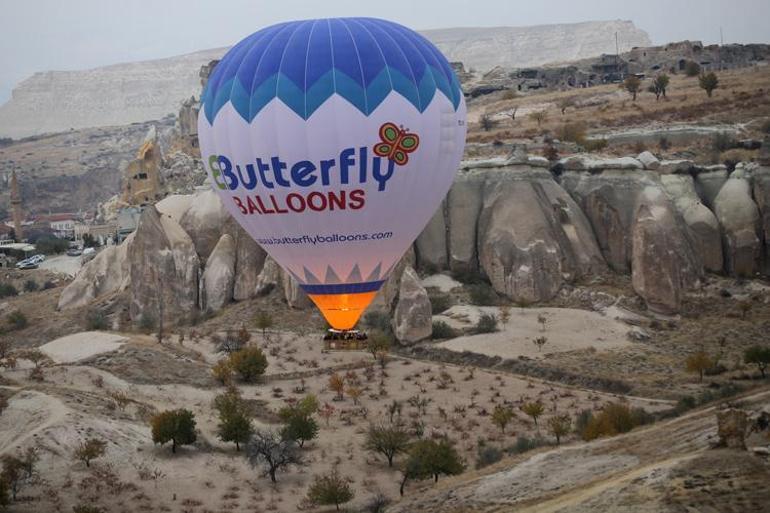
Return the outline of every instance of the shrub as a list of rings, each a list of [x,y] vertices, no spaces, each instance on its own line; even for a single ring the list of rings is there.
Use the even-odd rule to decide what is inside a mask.
[[[584,123],[580,122],[575,122],[571,123],[566,123],[559,128],[557,132],[557,137],[562,141],[570,141],[578,144],[583,145],[585,141],[586,131],[586,127]]]
[[[502,97],[503,100],[512,100],[516,98],[517,98],[518,94],[516,90],[514,89],[508,89],[503,92]]]
[[[539,437],[533,438],[529,438],[525,436],[518,436],[514,445],[506,449],[509,454],[519,454],[530,451],[547,444],[546,441]]]
[[[484,112],[479,119],[479,125],[484,131],[488,131],[495,127],[498,123],[498,121],[492,118],[490,114]]]
[[[329,474],[322,476],[316,476],[309,487],[307,494],[307,498],[310,503],[314,505],[334,505],[338,511],[340,505],[348,502],[353,499],[354,493],[350,486],[352,479],[340,475],[336,466]]]
[[[0,283],[0,298],[9,297],[18,295],[18,291],[12,284],[8,283]]]
[[[191,411],[184,409],[163,411],[152,417],[150,421],[152,434],[152,439],[154,443],[162,445],[170,441],[172,442],[172,453],[175,453],[177,445],[185,445],[194,443],[197,438],[195,430],[196,423],[194,419],[194,415]]]
[[[508,424],[514,417],[514,411],[509,407],[500,405],[496,405],[491,416],[491,419],[494,424],[501,429],[501,434],[505,434],[505,428]]]
[[[495,306],[498,302],[498,298],[497,294],[491,286],[491,285],[484,283],[478,283],[468,287],[469,296],[472,304],[479,306]]]
[[[503,455],[502,451],[496,447],[484,444],[479,444],[477,447],[477,451],[476,468],[479,469],[495,463],[501,460]]]
[[[699,75],[701,70],[699,64],[693,61],[688,61],[685,65],[684,69],[686,76],[690,77],[694,77]]]
[[[456,332],[450,325],[443,321],[434,321],[432,325],[432,332],[431,339],[448,339],[453,338],[457,336]]]
[[[641,80],[634,75],[629,75],[623,83],[623,86],[626,90],[632,97],[632,101],[636,101],[637,95],[641,88]]]
[[[713,71],[708,73],[704,74],[699,77],[699,86],[706,91],[708,97],[710,98],[714,90],[718,88],[719,81],[717,76]]]
[[[15,310],[7,315],[6,319],[10,329],[13,330],[18,330],[26,328],[29,324],[28,320],[25,314],[19,310]]]
[[[461,458],[449,440],[443,439],[437,442],[433,440],[420,440],[412,444],[409,450],[409,456],[402,469],[403,476],[400,487],[400,492],[403,496],[405,484],[410,479],[424,479],[432,476],[437,483],[439,475],[454,475],[459,474],[465,469]]]
[[[37,283],[33,280],[29,279],[24,282],[24,290],[27,292],[32,292],[37,291],[39,287]]]
[[[65,252],[69,247],[69,241],[55,237],[46,235],[37,239],[34,244],[39,252],[46,254],[56,254]]]
[[[274,321],[271,315],[267,312],[265,310],[257,312],[254,321],[257,328],[262,331],[263,337],[264,338],[268,329],[272,328],[274,324]]]
[[[228,358],[222,358],[212,367],[211,371],[212,377],[223,385],[229,384],[232,378],[233,370]]]
[[[571,422],[570,416],[565,414],[552,417],[547,422],[549,431],[556,439],[557,445],[560,445],[561,438],[570,432]]]
[[[639,413],[634,414],[627,404],[620,403],[609,403],[602,408],[599,414],[594,416],[589,420],[581,434],[582,438],[587,441],[591,440],[604,436],[613,436],[622,433],[626,433],[638,425],[641,419]]]
[[[737,147],[738,143],[732,135],[726,132],[719,132],[713,136],[712,141],[712,149],[721,153],[734,148]]]
[[[440,293],[436,293],[429,296],[431,307],[432,314],[436,315],[445,311],[452,306],[452,298],[447,294]]]
[[[238,374],[243,381],[248,382],[254,382],[265,373],[268,365],[267,358],[259,347],[247,347],[231,354],[229,358],[229,362],[234,372]]]
[[[470,285],[484,282],[481,274],[476,270],[464,267],[456,269],[451,272],[451,276],[456,280],[464,284]]]
[[[94,309],[89,311],[86,315],[86,326],[88,330],[104,330],[108,329],[108,325],[106,317],[102,311],[98,309]]]
[[[391,334],[392,330],[390,317],[388,313],[383,311],[376,310],[365,313],[364,322],[367,327],[371,329],[375,329],[385,334]]]
[[[73,513],[105,513],[105,509],[101,507],[95,505],[89,504],[79,504],[72,507]]]
[[[586,152],[593,152],[600,151],[604,149],[608,146],[608,140],[603,138],[601,139],[586,139],[582,145]]]
[[[547,113],[544,109],[540,111],[535,111],[531,112],[528,116],[529,118],[537,123],[538,127],[540,127],[543,122],[547,119]]]
[[[714,366],[714,361],[705,351],[701,350],[686,358],[685,364],[687,372],[698,373],[699,375],[699,382],[700,380],[702,383],[705,370]]]
[[[497,317],[491,314],[482,314],[479,319],[473,331],[478,334],[492,333],[497,331],[497,324],[498,322]]]

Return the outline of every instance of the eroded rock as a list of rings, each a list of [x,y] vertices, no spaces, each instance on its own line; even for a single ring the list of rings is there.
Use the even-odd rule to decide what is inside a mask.
[[[401,344],[411,344],[430,337],[432,332],[432,318],[430,301],[426,290],[421,284],[419,277],[412,267],[406,267],[401,277],[398,297],[393,318],[393,332]]]
[[[724,184],[714,201],[716,216],[722,228],[725,268],[728,273],[735,276],[752,276],[759,270],[760,242],[758,235],[759,223],[759,211],[751,196],[750,186],[748,180],[741,178],[730,178]]]
[[[236,253],[236,243],[230,235],[223,234],[208,258],[202,277],[202,286],[201,309],[215,312],[219,310],[232,300],[235,277]]]

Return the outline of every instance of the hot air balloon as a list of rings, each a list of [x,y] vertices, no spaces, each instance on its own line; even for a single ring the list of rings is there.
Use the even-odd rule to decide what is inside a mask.
[[[286,22],[259,30],[233,46],[216,66],[203,93],[198,125],[201,153],[211,184],[230,213],[270,256],[297,280],[334,329],[351,330],[391,271],[437,209],[451,184],[465,146],[465,102],[457,77],[441,52],[423,36],[396,23],[373,18],[337,18]]]

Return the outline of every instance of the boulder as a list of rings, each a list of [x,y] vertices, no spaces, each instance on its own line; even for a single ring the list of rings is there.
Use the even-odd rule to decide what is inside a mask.
[[[696,192],[692,175],[662,175],[661,181],[666,191],[686,223],[694,239],[697,253],[701,256],[705,269],[712,272],[721,272],[723,268],[722,243],[719,223],[712,211],[702,203]]]
[[[202,310],[215,312],[219,310],[232,300],[235,276],[236,254],[236,243],[229,234],[223,234],[207,260],[202,277],[202,295],[200,305]]]
[[[759,211],[751,196],[750,186],[748,180],[741,178],[730,178],[725,182],[714,201],[716,216],[720,223],[722,230],[725,265],[725,269],[730,275],[752,277],[759,269],[759,260],[761,251],[760,240],[758,236],[759,224]]]
[[[745,441],[747,432],[749,426],[747,413],[742,410],[734,408],[727,408],[717,412],[718,435],[719,439],[717,446],[742,450],[746,450],[746,445]]]
[[[443,202],[415,241],[415,245],[419,266],[436,270],[444,269],[447,265],[447,231],[445,219],[445,203]]]
[[[697,192],[703,203],[713,210],[715,207],[714,202],[723,185],[727,182],[728,173],[724,167],[702,170],[695,175],[695,187]]]
[[[655,155],[648,151],[641,152],[636,158],[642,165],[644,169],[651,170],[656,170],[661,167],[661,163]]]
[[[649,309],[660,314],[674,314],[679,311],[684,292],[697,286],[702,275],[702,263],[683,221],[678,218],[675,207],[660,187],[649,186],[641,193],[632,231],[633,242],[632,265],[632,284],[636,293],[644,299]]]
[[[480,266],[496,291],[516,301],[537,302],[553,298],[563,284],[590,273],[598,273],[607,269],[588,221],[573,199],[554,181],[548,171],[541,169],[526,169],[502,168],[488,173],[484,195],[484,206],[479,220],[478,241]]]
[[[399,342],[403,344],[412,344],[430,337],[432,332],[432,315],[430,301],[426,290],[421,284],[419,277],[412,267],[407,266],[404,270],[400,282],[398,297],[393,318],[393,331]]]
[[[560,183],[575,200],[590,222],[602,253],[606,261],[615,271],[628,274],[631,267],[632,241],[631,230],[635,217],[638,196],[645,187],[659,184],[659,176],[649,171],[640,171],[633,173],[628,173],[621,170],[606,170],[600,173],[592,174],[567,171],[561,175]]]
[[[94,300],[115,292],[119,292],[126,289],[129,283],[129,271],[128,252],[134,237],[133,232],[119,245],[108,246],[101,251],[90,261],[83,266],[71,283],[64,288],[59,298],[58,309],[63,310],[84,306]]]
[[[449,267],[453,270],[464,271],[473,271],[478,269],[476,245],[477,229],[477,224],[482,205],[483,177],[478,170],[461,171],[458,173],[446,199],[447,210],[448,232]]]
[[[390,313],[394,307],[394,303],[398,295],[401,277],[406,267],[415,267],[416,258],[414,249],[410,247],[393,268],[385,281],[375,296],[370,306],[370,309],[379,309]]]
[[[194,243],[196,251],[201,259],[205,261],[213,250],[223,232],[223,228],[231,217],[222,204],[216,192],[208,188],[206,191],[196,194],[191,202],[190,206],[182,216],[179,222]]]
[[[162,311],[164,324],[170,325],[187,320],[193,315],[198,303],[198,283],[200,263],[193,241],[178,222],[168,215],[161,215],[154,206],[148,206],[142,213],[128,253],[130,283],[129,287],[131,300],[129,309],[130,317],[137,323],[144,316],[157,322]]]
[[[694,167],[694,162],[690,160],[679,159],[681,160],[665,160],[660,162],[657,171],[661,174],[684,173],[688,172],[692,168]]]

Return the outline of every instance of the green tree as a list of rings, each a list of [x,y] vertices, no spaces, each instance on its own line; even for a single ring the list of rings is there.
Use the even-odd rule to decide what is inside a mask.
[[[2,457],[2,472],[0,472],[0,481],[4,482],[11,493],[12,499],[16,501],[17,495],[26,479],[24,462],[21,458],[11,455],[6,455]]]
[[[536,428],[539,429],[537,420],[544,412],[544,405],[538,401],[533,402],[529,402],[524,404],[521,408],[524,413],[532,418],[534,422]]]
[[[162,445],[170,441],[172,442],[172,453],[175,453],[177,445],[185,445],[194,443],[197,438],[195,428],[196,423],[194,419],[194,415],[191,411],[184,409],[178,409],[164,411],[152,417],[150,422],[151,426],[153,442]]]
[[[758,345],[754,345],[745,350],[744,357],[744,361],[749,364],[755,364],[760,372],[762,377],[765,378],[767,369],[770,364],[770,347],[763,347]]]
[[[310,503],[314,505],[334,505],[339,512],[339,505],[348,502],[353,499],[354,493],[350,486],[352,479],[340,475],[336,466],[329,474],[321,476],[316,476],[309,487],[307,494],[307,498]]]
[[[714,90],[718,88],[719,82],[717,75],[713,71],[708,73],[704,74],[699,77],[699,83],[700,87],[706,91],[708,97],[711,98]]]
[[[251,383],[255,381],[264,374],[268,366],[268,362],[266,357],[261,349],[257,347],[246,347],[231,354],[229,360],[232,369],[240,376],[243,381]]]
[[[627,92],[632,95],[632,101],[636,101],[637,95],[641,88],[641,80],[634,75],[629,75],[623,83],[623,86]]]
[[[571,420],[568,414],[551,417],[548,421],[548,427],[550,432],[556,439],[558,446],[560,443],[561,438],[569,433],[571,428]]]
[[[688,61],[685,65],[685,69],[684,69],[686,76],[690,77],[694,77],[699,75],[701,71],[700,67],[697,62],[692,61]]]
[[[280,413],[284,425],[280,432],[284,439],[295,441],[301,449],[305,442],[316,438],[319,430],[319,426],[313,417],[301,409],[295,407],[293,408],[284,408]]]
[[[432,440],[418,440],[411,445],[408,452],[408,457],[402,468],[402,480],[400,486],[400,494],[403,496],[405,486],[408,480],[418,480],[433,477],[436,483],[440,475],[455,475],[461,473],[465,467],[461,458],[451,443],[445,439],[438,441]]]
[[[82,461],[89,467],[91,461],[104,455],[107,445],[105,441],[95,438],[89,438],[81,443],[75,451],[74,455],[76,459]]]
[[[234,442],[236,445],[236,450],[240,452],[240,444],[246,443],[249,439],[253,431],[248,408],[239,391],[234,387],[229,387],[226,391],[214,398],[213,405],[217,411],[219,416],[218,433],[220,440],[227,442]]]
[[[389,467],[393,467],[393,460],[396,454],[406,451],[408,446],[410,437],[407,431],[401,425],[370,425],[366,437],[364,448],[371,452],[380,453],[386,457]]]
[[[491,416],[492,422],[501,429],[501,433],[504,434],[506,427],[514,417],[514,411],[509,407],[501,405],[496,405]]]

